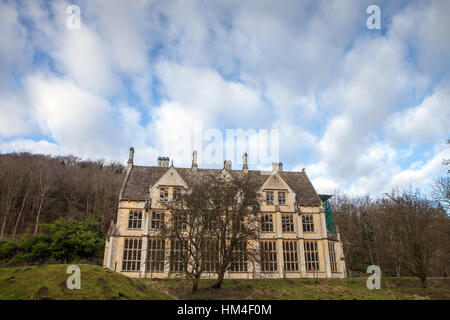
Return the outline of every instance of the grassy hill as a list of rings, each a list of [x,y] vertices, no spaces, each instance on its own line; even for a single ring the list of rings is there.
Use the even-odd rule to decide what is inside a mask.
[[[304,300],[319,300],[342,299],[349,300],[358,299],[370,300],[423,299],[450,300],[450,278],[433,278],[429,280],[429,288],[423,289],[420,282],[417,278],[381,278],[381,290],[368,290],[366,284],[367,278],[348,278],[346,279],[273,279],[251,280],[225,280],[220,290],[210,288],[213,280],[202,280],[197,294],[193,295],[190,291],[190,283],[184,280],[166,280],[156,281],[143,279],[144,282],[153,282],[153,286],[164,289],[164,291],[181,299],[212,299],[216,300],[237,299],[261,299]]]
[[[69,290],[66,286],[67,277],[66,270],[69,265],[50,265],[23,267],[0,268],[0,299],[148,299],[152,300],[167,299],[259,299],[404,299],[443,299],[450,300],[450,278],[433,278],[429,280],[429,288],[425,289],[421,288],[419,280],[414,278],[382,278],[380,290],[368,290],[366,286],[366,278],[336,279],[272,279],[250,280],[225,280],[222,288],[218,290],[211,289],[212,280],[202,280],[197,294],[191,295],[189,281],[178,279],[164,280],[132,279],[99,266],[82,264],[78,264],[81,270],[81,290]]]
[[[78,264],[81,270],[81,289],[77,290],[69,290],[66,285],[67,278],[71,275],[66,274],[66,270],[69,265],[56,264],[50,265],[8,268],[0,268],[0,299],[69,299],[73,300],[84,299],[147,299],[156,300],[169,299],[169,297],[150,286],[137,279],[131,279],[125,276],[96,265]]]

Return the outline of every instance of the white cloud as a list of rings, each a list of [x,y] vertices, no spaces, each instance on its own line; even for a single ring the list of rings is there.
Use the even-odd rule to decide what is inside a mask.
[[[101,98],[79,88],[70,80],[51,77],[45,77],[41,75],[35,75],[28,78],[27,87],[32,105],[31,110],[35,119],[44,133],[50,136],[65,150],[69,149],[78,155],[91,157],[101,155],[115,158],[115,153],[118,148],[117,144],[110,141],[115,141],[120,144],[122,140],[121,135],[118,131],[112,117],[112,110],[107,100]]]
[[[26,152],[50,155],[61,155],[62,151],[60,147],[56,144],[45,140],[36,141],[28,139],[18,139],[7,142],[0,143],[0,149],[2,153],[17,152]]]
[[[424,99],[420,105],[402,112],[396,114],[391,120],[388,125],[388,131],[390,139],[397,139],[404,143],[434,141],[445,138],[450,132],[450,87],[438,90]]]
[[[312,180],[312,183],[314,187],[319,194],[333,194],[339,189],[340,185],[335,181],[331,179],[323,178],[316,178]]]
[[[148,126],[148,136],[152,138],[152,142],[156,149],[161,151],[161,156],[166,155],[175,160],[178,165],[181,164],[187,165],[190,163],[193,144],[193,136],[196,126],[203,123],[200,118],[196,118],[197,114],[187,111],[185,107],[176,102],[164,102],[159,109],[154,110],[152,124]]]
[[[409,4],[406,9],[395,15],[392,20],[392,25],[389,31],[390,36],[400,39],[408,44],[417,56],[418,61],[421,69],[426,72],[435,75],[445,75],[450,65],[450,43],[448,39],[450,28],[450,21],[448,18],[450,14],[450,2],[445,0],[438,0],[427,2],[414,2]]]
[[[0,70],[2,71],[0,74],[0,84],[2,88],[2,91],[7,82],[6,76],[9,72],[14,70],[16,71],[22,69],[26,61],[26,57],[28,49],[26,43],[26,32],[24,27],[19,23],[19,16],[13,3],[6,3],[2,1],[0,4],[0,28],[2,35],[0,38]]]
[[[261,99],[259,94],[255,91],[243,84],[238,82],[224,80],[218,73],[208,69],[189,67],[166,62],[161,62],[156,66],[157,74],[163,86],[163,91],[169,100],[181,104],[183,109],[191,114],[195,117],[204,121],[206,125],[216,128],[220,125],[223,126],[228,126],[232,125],[244,127],[250,127],[258,125],[266,128],[270,121],[264,121],[265,116],[264,112],[267,107]]]
[[[0,137],[10,137],[20,135],[28,134],[32,132],[34,128],[34,124],[27,111],[27,101],[24,97],[20,97],[14,94],[10,93],[4,93],[0,95]]]
[[[444,146],[445,150],[441,147],[436,150],[433,156],[429,160],[422,163],[413,163],[408,169],[401,171],[394,175],[392,177],[390,181],[390,187],[402,187],[404,188],[409,186],[418,187],[425,187],[429,186],[437,176],[443,175],[447,173],[447,168],[443,167],[442,160],[450,158],[450,150]]]

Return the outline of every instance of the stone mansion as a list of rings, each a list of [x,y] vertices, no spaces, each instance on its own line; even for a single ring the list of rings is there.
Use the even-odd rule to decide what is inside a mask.
[[[261,259],[253,265],[242,259],[232,262],[229,270],[225,273],[225,278],[243,279],[262,278],[346,278],[344,254],[339,232],[334,232],[332,224],[326,222],[331,212],[326,202],[329,197],[317,194],[304,169],[300,172],[284,172],[281,163],[273,163],[271,172],[265,172],[248,169],[246,153],[243,157],[243,168],[239,170],[232,170],[231,161],[225,161],[223,169],[202,169],[197,166],[196,152],[194,150],[192,168],[177,168],[169,164],[169,157],[158,158],[158,166],[138,166],[133,163],[134,149],[130,147],[130,154],[125,178],[120,192],[116,223],[112,221],[107,235],[103,266],[131,277],[152,278],[168,278],[178,276],[181,271],[175,257],[180,254],[180,248],[174,240],[158,238],[158,231],[168,218],[167,202],[175,198],[177,193],[188,189],[191,181],[205,174],[215,173],[220,174],[226,171],[231,174],[240,173],[251,175],[258,182],[259,190],[264,200],[260,205],[260,239],[256,240],[261,250]],[[209,270],[202,276],[212,278],[216,276],[215,270]]]

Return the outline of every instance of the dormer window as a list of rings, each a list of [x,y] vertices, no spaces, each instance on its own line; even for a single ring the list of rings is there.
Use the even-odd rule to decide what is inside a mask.
[[[169,193],[169,189],[167,188],[161,188],[160,191],[160,201],[168,201]]]
[[[274,192],[272,191],[267,191],[266,194],[266,204],[269,205],[273,205],[274,203]]]
[[[286,203],[286,192],[278,192],[278,204],[281,205],[285,205]]]
[[[173,201],[176,201],[180,199],[181,189],[182,188],[175,188],[173,189],[173,193],[172,195]]]

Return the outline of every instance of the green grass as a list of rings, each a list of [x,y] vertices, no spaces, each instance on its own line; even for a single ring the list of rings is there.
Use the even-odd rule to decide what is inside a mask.
[[[190,292],[191,287],[188,281],[175,279],[158,281],[150,280],[142,280],[149,282],[157,282],[157,287],[164,288],[170,294],[180,299],[213,299],[217,300],[236,299],[244,300],[251,299],[318,300],[339,300],[344,299],[348,300],[359,299],[369,300],[416,299],[450,299],[450,278],[435,278],[429,279],[429,288],[423,289],[419,280],[414,278],[381,278],[381,290],[368,290],[366,284],[366,278],[349,278],[347,279],[273,279],[251,280],[225,280],[221,289],[217,290],[210,287],[214,280],[201,280],[199,291],[195,295]]]
[[[420,282],[417,278],[381,278],[381,290],[368,290],[366,286],[366,278],[330,279],[271,279],[249,280],[225,280],[221,289],[211,289],[212,280],[201,280],[199,289],[196,294],[191,294],[191,282],[181,279],[158,280],[144,279],[132,279],[96,265],[78,264],[81,270],[81,290],[69,290],[66,286],[66,282],[69,275],[65,273],[68,265],[49,265],[22,267],[0,268],[0,299],[84,299],[88,300],[97,299],[143,299],[158,300],[174,298],[179,299],[214,299],[219,300],[236,299],[240,300],[251,299],[289,299],[298,300],[309,299],[313,300],[344,299],[437,299],[450,300],[450,278],[431,278],[427,289],[422,288]]]
[[[77,290],[69,290],[66,285],[67,278],[71,275],[66,274],[66,270],[69,265],[56,264],[54,265],[32,266],[24,267],[0,268],[0,299],[24,299],[28,300],[32,299],[51,299],[90,300],[97,299],[101,300],[106,299],[147,299],[156,300],[169,299],[168,297],[152,287],[138,279],[131,279],[125,276],[96,265],[78,264],[81,270],[81,289]]]

